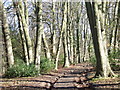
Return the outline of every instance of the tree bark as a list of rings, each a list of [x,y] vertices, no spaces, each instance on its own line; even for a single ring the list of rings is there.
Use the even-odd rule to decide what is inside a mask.
[[[118,43],[117,41],[117,34],[119,36],[120,31],[119,29],[120,27],[120,23],[119,25],[120,21],[120,0],[118,3],[117,16],[117,21],[115,22],[117,22],[115,26],[114,41],[114,48],[113,49],[115,53],[119,47],[119,44],[118,46],[119,41],[119,37],[118,38]]]
[[[111,69],[109,62],[107,50],[106,43],[105,29],[104,26],[104,13],[101,11],[105,9],[103,8],[101,8],[102,3],[100,2],[96,2],[98,1],[92,3],[92,4],[89,2],[84,3],[86,4],[87,13],[89,20],[91,30],[93,39],[94,48],[97,61],[96,70],[96,77],[100,77],[98,76],[105,77],[113,76],[115,75]]]
[[[61,22],[62,25],[61,24],[60,26],[60,22],[58,17],[59,17],[61,16],[59,15],[57,14],[57,20],[59,32],[60,34],[59,33],[58,44],[56,50],[55,64],[55,70],[59,69],[58,68],[58,65],[59,57],[62,46],[63,32],[62,26],[63,24],[64,16],[64,12],[63,10],[62,14],[60,10],[59,8],[58,13],[60,14],[60,12],[62,15],[62,24]],[[59,5],[60,7],[61,2],[57,4]]]
[[[18,3],[18,9],[20,14],[22,25],[24,31],[25,37],[27,48],[28,55],[29,63],[33,63],[34,59],[33,61],[33,57],[32,44],[31,39],[29,33],[29,29],[28,25],[26,21],[25,13],[24,12],[24,8],[22,4],[22,1],[20,0]],[[14,0],[13,1],[14,3]]]
[[[36,4],[36,13],[37,19],[36,20],[37,24],[36,22],[37,25],[36,36],[35,51],[35,61],[34,59],[36,67],[39,71],[40,67],[40,62],[41,52],[41,48],[42,36],[43,30],[42,17],[42,2],[41,1],[37,1]]]
[[[65,6],[64,13],[63,26],[62,25],[63,35],[63,41],[64,55],[64,67],[69,67],[70,63],[69,62],[68,50],[67,41],[67,2],[65,2],[64,8]]]
[[[60,53],[61,45],[62,47],[62,42],[63,30],[61,30],[60,35],[58,42],[58,47],[56,52],[55,65],[55,70],[59,69],[58,68],[58,62]]]
[[[0,7],[1,15],[2,19],[1,17],[2,25],[2,29],[4,36],[4,38],[6,50],[7,57],[6,55],[7,58],[9,67],[13,67],[11,66],[14,65],[14,58],[13,54],[12,45],[11,41],[10,34],[9,26],[7,22],[7,18],[6,11],[4,9],[2,2],[2,0],[0,0]]]
[[[24,5],[24,9],[25,17],[27,25],[29,25],[28,16],[28,9],[27,0],[23,0]]]
[[[52,35],[53,39],[53,56],[56,55],[56,32],[55,28],[56,30],[55,25],[55,21],[56,23],[55,18],[55,5],[56,5],[54,1],[53,3],[53,9],[52,7],[53,13],[53,23],[52,21],[53,27],[53,37]]]
[[[74,55],[73,50],[73,41],[74,43],[73,38],[73,15],[72,17],[73,11],[72,13],[71,7],[72,5],[71,4],[73,3],[69,2],[68,3],[68,24],[69,36],[68,34],[69,40],[69,44],[68,42],[69,46],[69,55],[70,63],[73,64],[73,53]]]
[[[45,45],[45,54],[46,58],[50,60],[51,62],[51,56],[50,49],[45,36],[45,33],[43,32],[42,36],[44,47]]]
[[[80,30],[79,26],[80,22],[79,24],[80,20],[79,22],[80,18],[80,14],[81,16],[80,11],[79,9],[77,12],[77,20],[76,21],[77,27],[76,31],[77,35],[76,33],[77,37],[77,42],[76,55],[77,63],[80,63]]]
[[[115,52],[115,48],[114,48],[116,45],[115,46],[116,42],[116,38],[118,30],[118,26],[119,20],[118,16],[119,8],[118,10],[119,6],[119,2],[116,2],[115,5],[114,12],[113,19],[112,23],[113,22],[111,26],[112,26],[110,34],[109,42],[110,44],[108,51],[108,55],[109,54],[113,52]]]
[[[29,65],[29,61],[28,56],[27,47],[26,43],[25,36],[23,29],[21,20],[20,15],[18,11],[17,6],[15,2],[13,2],[14,8],[16,9],[16,13],[18,20],[18,25],[21,39],[22,43],[23,50],[24,58],[25,61],[27,65]]]
[[[3,39],[2,26],[2,22],[1,21],[2,17],[0,17],[0,73],[2,76],[5,72],[5,61],[3,57],[4,57],[5,53],[4,50],[5,52],[3,44]],[[0,12],[0,14],[3,14],[1,12]],[[0,15],[0,16],[1,16],[1,15]]]

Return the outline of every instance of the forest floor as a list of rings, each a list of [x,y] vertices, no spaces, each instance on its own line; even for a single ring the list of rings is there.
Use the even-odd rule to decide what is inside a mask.
[[[67,90],[99,90],[99,89],[106,90],[120,90],[120,78],[116,78],[98,79],[94,79],[93,77],[95,73],[95,71],[91,64],[87,63],[81,63],[83,64],[72,65],[68,68],[62,68],[57,70],[59,71],[52,71],[51,73],[42,75],[35,77],[31,77],[13,78],[9,79],[5,78],[0,78],[0,89],[3,90]]]

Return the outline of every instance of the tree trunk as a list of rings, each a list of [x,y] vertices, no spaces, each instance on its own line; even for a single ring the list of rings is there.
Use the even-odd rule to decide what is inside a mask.
[[[25,61],[27,65],[29,65],[29,61],[28,57],[27,46],[25,42],[25,38],[23,29],[21,21],[19,17],[18,15],[18,17],[19,23],[18,21],[19,26],[19,30],[21,38],[23,50],[24,56]]]
[[[70,60],[73,65],[74,60],[73,60],[74,58],[74,54],[73,49],[74,51],[73,46],[74,42],[73,37],[73,29],[72,31],[73,27],[72,29],[73,25],[71,21],[70,28]]]
[[[68,38],[69,36],[69,44],[68,42],[69,46],[69,55],[70,63],[73,64],[73,41],[74,43],[73,38],[73,20],[72,22],[73,18],[72,13],[73,15],[73,13],[71,9],[71,2],[68,1],[68,24],[69,34]]]
[[[64,8],[65,6],[64,12],[64,16],[62,30],[64,31],[63,34],[63,41],[64,55],[64,67],[69,67],[70,63],[69,64],[69,60],[68,56],[69,58],[68,53],[67,39],[67,2],[65,2]]]
[[[0,0],[0,7],[1,15],[2,19],[1,17],[2,25],[2,29],[4,36],[5,45],[6,49],[7,53],[6,51],[7,57],[6,55],[7,58],[9,67],[13,67],[11,66],[14,65],[14,58],[13,53],[11,40],[10,36],[10,32],[9,27],[7,22],[7,18],[6,11],[4,9],[2,2],[2,0]]]
[[[76,23],[74,21],[73,26],[74,24],[73,29],[73,60],[75,61],[73,61],[75,64],[78,63],[76,57],[77,57],[76,53],[77,55],[77,50],[76,52],[77,48],[76,50],[77,46],[76,44],[77,40],[76,42],[76,36],[77,36],[75,32],[75,25]]]
[[[95,51],[96,59],[97,59],[96,72],[96,77],[101,76],[101,77],[105,77],[114,76],[114,74],[112,70],[111,69],[109,62],[107,50],[106,43],[106,39],[104,25],[104,13],[102,11],[102,7],[100,10],[100,7],[98,9],[98,6],[100,6],[103,4],[101,2],[97,3],[99,2],[93,2],[92,6],[90,2],[86,2],[87,15],[88,15],[90,26],[92,34],[94,47]],[[104,11],[104,8],[103,9]]]
[[[56,19],[55,15],[56,17],[55,12],[55,7],[56,3],[54,2],[52,4],[52,16],[51,29],[51,38],[52,50],[51,48],[52,52],[51,50],[52,56],[55,60],[56,50],[56,28],[55,21],[56,23],[55,17]],[[53,1],[54,1],[54,0],[53,0]]]
[[[77,21],[76,19],[77,29],[76,31],[77,35],[76,33],[77,37],[77,42],[76,53],[76,57],[77,61],[76,59],[77,63],[80,63],[80,30],[79,26],[80,22],[79,24],[80,16],[80,11],[81,10],[77,11]]]
[[[22,43],[22,44],[23,49],[24,59],[27,65],[29,65],[29,61],[28,56],[27,47],[25,39],[25,35],[23,29],[21,20],[20,15],[17,9],[17,6],[15,2],[13,2],[14,8],[16,9],[16,13],[18,20],[18,25],[21,39]]]
[[[57,16],[57,22],[59,31],[60,35],[59,33],[58,44],[56,50],[55,64],[55,70],[59,69],[58,68],[58,65],[59,57],[62,45],[63,33],[63,29],[62,28],[64,17],[64,12],[63,10],[62,14],[59,8]],[[63,16],[62,19],[62,24],[61,26],[59,20],[60,15],[58,15],[60,12],[62,15]],[[57,4],[60,6],[60,3]]]
[[[44,32],[43,32],[42,36],[44,47],[45,45],[45,54],[46,58],[50,60],[51,62],[51,56],[50,49],[45,36]]]
[[[114,51],[115,53],[115,48],[113,48],[117,45],[115,45],[116,43],[116,39],[118,27],[119,20],[118,15],[118,13],[119,9],[118,11],[119,6],[119,2],[116,2],[115,5],[114,11],[113,22],[111,26],[112,26],[112,28],[109,40],[110,42],[109,41],[110,45],[108,50],[108,54],[109,54]]]
[[[118,4],[117,17],[117,22],[116,20],[117,23],[115,27],[114,40],[114,48],[113,49],[115,53],[116,51],[119,47],[118,45],[119,41],[119,37],[118,38],[118,43],[117,40],[117,34],[119,36],[120,30],[119,31],[120,26],[119,22],[120,24],[120,2],[119,0]]]
[[[1,21],[2,17],[0,17],[0,75],[3,75],[5,72],[5,66],[4,62],[5,64],[4,60],[5,61],[3,57],[5,55],[4,51],[6,51],[2,49],[4,48],[3,45],[3,39],[2,26],[2,22]],[[2,13],[1,12],[1,14],[2,14]],[[1,16],[1,15],[0,14],[0,16]]]
[[[36,22],[37,25],[36,36],[35,51],[35,64],[37,69],[39,70],[40,68],[40,62],[41,52],[41,48],[42,36],[43,30],[42,17],[42,2],[38,1],[35,3],[37,4],[36,7],[36,13],[37,19],[36,20],[37,24]]]
[[[84,27],[84,35],[83,35],[83,62],[86,61],[86,51],[87,51],[87,29],[84,23],[84,25],[83,27]],[[85,23],[85,22],[84,22]]]
[[[24,5],[24,9],[25,17],[27,25],[29,24],[28,17],[28,9],[27,0],[23,0]]]
[[[26,16],[25,18],[26,14],[26,12],[24,12],[24,7],[22,3],[22,0],[18,1],[17,4],[17,9],[20,15],[21,20],[24,33],[26,42],[27,49],[28,55],[29,63],[33,63],[34,60],[33,59],[32,44],[31,39],[29,33],[29,29],[28,24],[26,20]],[[13,0],[13,2],[15,2],[17,1]]]
[[[58,63],[60,52],[60,50],[62,45],[62,41],[63,31],[62,32],[61,30],[60,35],[58,43],[58,46],[56,54],[55,63],[55,68],[57,71],[58,67]]]
[[[56,30],[55,25],[55,2],[53,2],[53,54],[56,55],[56,31],[55,28]]]

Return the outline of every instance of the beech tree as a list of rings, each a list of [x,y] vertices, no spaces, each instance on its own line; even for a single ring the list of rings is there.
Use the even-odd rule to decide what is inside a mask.
[[[105,2],[101,3],[103,2],[98,2],[96,1],[92,3],[91,2],[87,2],[85,3],[86,5],[87,13],[89,20],[91,31],[93,39],[94,48],[97,61],[96,68],[96,76],[100,76],[104,77],[115,76],[115,75],[111,69],[108,56],[106,42],[105,27],[105,21],[104,23],[105,15],[105,10],[106,4]]]
[[[0,14],[1,18],[2,30],[4,40],[5,44],[6,56],[7,63],[9,67],[13,67],[11,66],[14,65],[14,58],[13,53],[11,40],[10,33],[9,26],[7,22],[7,17],[6,12],[3,5],[2,0],[0,0],[0,9],[1,13]]]
[[[25,36],[23,28],[22,23],[19,12],[17,6],[17,4],[14,0],[13,3],[16,13],[18,20],[18,25],[21,39],[22,43],[23,52],[24,56],[24,59],[27,64],[28,65],[29,65],[29,61],[28,56],[27,48]],[[26,20],[27,22],[29,21],[27,20]]]
[[[64,67],[69,67],[70,64],[69,59],[68,49],[67,40],[67,9],[68,11],[67,4],[69,3],[65,2],[64,7],[64,15],[62,28],[63,32],[63,41],[64,55]]]
[[[44,47],[45,53],[45,57],[51,61],[52,58],[51,55],[49,46],[45,36],[45,33],[43,31],[42,38]]]
[[[114,47],[117,47],[117,39],[118,29],[117,29],[119,25],[118,22],[119,24],[119,19],[118,21],[119,17],[118,15],[119,11],[119,5],[117,4],[119,4],[118,0],[117,2],[111,3],[110,2],[106,3],[106,4],[108,8],[106,8],[106,14],[105,12],[106,18],[105,20],[106,26],[105,25],[106,29],[110,29],[106,31],[107,33],[108,41],[107,39],[108,43],[107,41],[108,45],[107,43],[108,49],[108,53],[109,55],[113,53],[114,52],[116,52],[116,48]]]
[[[35,51],[35,61],[34,59],[35,63],[35,64],[38,70],[40,69],[40,62],[41,50],[42,36],[43,30],[42,17],[42,2],[41,1],[37,1],[36,4],[36,18],[37,16],[36,21],[36,27],[37,25],[36,34],[36,38]]]
[[[55,15],[56,17],[55,9],[56,5],[55,7],[56,3],[54,2],[52,4],[52,13],[53,17],[52,18],[51,28],[52,36],[51,34],[52,40],[51,38],[52,42],[51,40],[52,44],[52,52],[53,56],[52,54],[53,58],[54,58],[56,54],[56,27],[55,22],[56,24],[56,20],[55,17],[56,19]],[[53,0],[53,1],[54,1],[54,0]]]
[[[27,50],[28,57],[29,63],[33,63],[34,59],[33,61],[33,57],[32,44],[31,39],[29,33],[28,20],[27,22],[28,15],[25,13],[27,13],[27,9],[26,8],[24,13],[24,7],[22,3],[22,0],[18,1],[13,0],[13,3],[16,3],[17,7],[16,5],[16,10],[18,10],[19,14],[20,17],[19,17],[21,20],[22,26],[24,33],[25,39]],[[25,2],[24,1],[24,3],[25,3]]]
[[[3,38],[2,35],[4,34],[2,33],[2,23],[1,20],[2,18],[0,17],[0,63],[2,63],[0,64],[0,74],[2,75],[4,72],[3,72],[4,71],[3,69],[4,69],[4,58],[3,57],[5,54],[4,54],[4,49],[3,48],[5,48],[3,47]],[[0,14],[2,13],[0,10]],[[0,15],[1,16],[1,15]]]

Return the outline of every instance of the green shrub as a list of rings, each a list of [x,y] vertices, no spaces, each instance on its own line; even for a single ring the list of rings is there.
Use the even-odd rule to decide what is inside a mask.
[[[6,72],[5,73],[5,77],[10,78],[18,77],[22,77],[35,76],[39,74],[35,67],[36,66],[32,64],[30,65],[26,65],[22,60],[18,60],[14,63],[16,64],[12,66],[13,67],[8,68]]]
[[[120,59],[120,50],[116,51],[115,53],[115,51],[111,52],[109,56],[109,58],[110,60],[115,59]]]
[[[109,56],[110,64],[112,69],[118,71],[116,70],[120,70],[120,51],[119,50],[115,52],[113,50],[112,54],[111,52]]]
[[[17,57],[15,59],[15,65],[21,64],[25,64],[25,62],[21,59]]]
[[[112,70],[117,71],[119,71],[120,69],[120,65],[113,63],[111,65],[110,63]]]
[[[119,71],[120,69],[120,61],[117,59],[111,59],[110,61],[110,65],[112,69],[112,70],[117,71]]]
[[[89,61],[89,62],[93,64],[94,67],[96,64],[96,57],[94,56],[92,56]]]
[[[41,59],[40,70],[41,74],[49,73],[53,68],[54,70],[55,65],[54,62],[49,60],[45,58],[43,58]]]
[[[64,62],[64,59],[60,59],[58,62],[58,66],[63,66]]]
[[[20,37],[20,32],[19,34],[17,30],[12,30],[11,28],[10,33],[11,31],[10,35],[11,33],[11,39],[13,52],[15,58],[20,58],[25,59],[23,58],[24,56],[22,47],[22,43]]]

